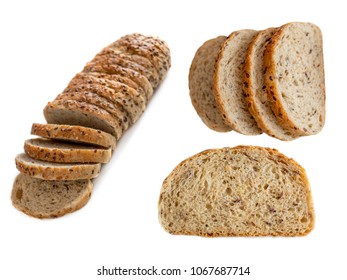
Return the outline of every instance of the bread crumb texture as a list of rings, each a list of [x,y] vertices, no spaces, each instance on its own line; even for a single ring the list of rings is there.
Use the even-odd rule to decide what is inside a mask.
[[[314,223],[314,211],[308,179],[304,170],[299,164],[273,149],[250,146],[240,146],[233,148],[207,150],[185,160],[175,168],[163,183],[159,200],[159,220],[164,229],[172,234],[196,235],[209,237],[224,236],[299,236],[308,234],[312,230]]]

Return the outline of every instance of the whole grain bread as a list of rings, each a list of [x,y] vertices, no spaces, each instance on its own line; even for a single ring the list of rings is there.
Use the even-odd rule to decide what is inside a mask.
[[[112,153],[111,147],[107,149],[89,145],[85,145],[54,140],[42,138],[33,138],[25,141],[24,146],[25,153],[32,158],[39,160],[60,163],[106,163],[110,160]]]
[[[191,101],[197,113],[204,123],[211,129],[220,132],[226,132],[231,130],[231,127],[225,123],[219,110],[213,92],[213,78],[215,65],[221,46],[225,41],[227,37],[223,36],[220,36],[207,41],[202,44],[197,51],[192,61],[189,73],[189,90]]]
[[[31,130],[31,134],[34,135],[46,138],[59,140],[63,141],[81,143],[94,145],[99,146],[106,148],[111,148],[113,151],[116,147],[116,140],[114,136],[103,131],[82,126],[74,125],[45,124],[33,123]]]
[[[147,69],[147,71],[150,71],[150,75],[148,80],[151,82],[153,89],[157,88],[161,82],[161,78],[157,70],[151,62],[146,58],[145,57],[134,54],[129,54],[121,51],[116,48],[113,48],[105,47],[102,51],[97,54],[102,56],[105,55],[116,55],[122,58],[135,63]]]
[[[118,122],[114,120],[112,116],[106,111],[94,105],[84,102],[73,100],[57,100],[47,104],[44,109],[44,115],[47,122],[51,124],[57,124],[76,125],[83,126],[100,130],[115,136],[117,140],[122,136],[122,126],[120,126]]]
[[[150,38],[137,33],[132,33],[134,34],[129,34],[122,37],[108,46],[110,48],[115,48],[124,52],[137,55],[142,56],[146,58],[151,61],[154,66],[157,70],[159,74],[160,80],[163,80],[167,72],[171,65],[171,60],[170,51],[166,43],[159,39],[153,38],[155,37]],[[155,43],[153,39],[157,41]]]
[[[93,185],[91,180],[79,180],[67,181],[61,180],[55,181],[51,181],[34,178],[24,174],[19,174],[15,179],[11,195],[12,205],[19,210],[30,216],[38,218],[55,218],[76,211],[85,206],[91,197]]]
[[[244,96],[242,80],[247,49],[257,32],[258,31],[247,29],[232,32],[224,43],[220,51],[216,64],[216,68],[214,72],[214,92],[217,104],[226,124],[230,125],[237,132],[248,135],[256,135],[262,132],[253,117],[250,113]]]
[[[95,178],[99,175],[101,168],[101,163],[91,164],[86,164],[68,163],[70,164],[49,162],[34,159],[30,157],[24,153],[17,155],[15,159],[17,169],[22,173],[26,174],[32,177],[47,180],[72,180],[91,179]]]
[[[159,220],[164,229],[172,234],[196,235],[209,237],[224,236],[299,236],[308,234],[314,227],[314,211],[309,183],[305,170],[298,163],[273,149],[250,146],[237,146],[239,147],[207,150],[185,160],[176,167],[163,182],[158,205],[159,211]]]
[[[320,29],[313,23],[293,22],[284,25],[276,32],[267,46],[264,54],[266,91],[272,101],[272,109],[282,126],[289,130],[295,135],[310,135],[318,133],[324,125],[325,119],[325,86],[323,52],[322,35]]]
[[[276,31],[276,28],[269,28],[258,33],[253,39],[248,48],[244,67],[243,80],[246,101],[250,112],[263,132],[264,132],[273,137],[287,141],[296,139],[297,137],[283,127],[278,121],[271,108],[271,101],[268,97],[264,80],[264,52],[267,44]]]
[[[84,102],[92,103],[115,115],[115,118],[121,121],[124,129],[125,130],[132,124],[137,121],[145,110],[146,106],[146,97],[144,97],[134,89],[124,84],[118,82],[114,82],[106,79],[97,78],[84,73],[80,73],[75,76],[63,92],[63,95],[67,96],[74,95],[78,93],[84,98],[86,98],[93,93],[97,94],[103,99],[107,99],[109,102],[96,101],[97,105],[91,101],[86,101]],[[119,110],[122,112],[112,112],[115,110]],[[112,104],[108,104],[110,101]],[[71,98],[75,99],[76,97]]]
[[[104,58],[103,60],[93,61],[90,62],[84,67],[83,72],[87,73],[94,72],[119,75],[130,79],[136,83],[142,89],[145,94],[147,101],[153,94],[153,90],[152,86],[146,77],[138,72],[131,69],[120,66],[111,62]]]

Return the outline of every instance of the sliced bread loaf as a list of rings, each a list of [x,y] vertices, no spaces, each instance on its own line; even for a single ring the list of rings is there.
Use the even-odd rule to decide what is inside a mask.
[[[98,176],[100,172],[101,168],[101,163],[91,164],[85,164],[69,163],[71,164],[49,162],[45,161],[37,160],[30,157],[27,154],[23,153],[17,155],[15,159],[17,169],[22,173],[26,174],[32,177],[47,180],[71,180],[92,179]]]
[[[257,32],[258,31],[246,29],[231,33],[221,48],[216,64],[216,68],[214,74],[214,92],[216,100],[225,122],[233,128],[237,132],[248,135],[254,135],[262,133],[253,117],[250,113],[244,96],[243,87],[243,80],[242,80],[247,49]]]
[[[181,234],[213,237],[218,236],[299,236],[308,234],[314,226],[314,211],[308,179],[305,171],[298,163],[273,149],[249,146],[237,146],[239,147],[209,150],[202,152],[183,161],[173,170],[163,183],[159,200],[159,220],[164,229],[172,234]]]
[[[272,109],[281,124],[289,130],[295,135],[310,135],[318,133],[323,127],[325,120],[325,84],[323,54],[322,35],[320,29],[312,23],[293,22],[284,25],[276,32],[267,46],[264,57],[265,69],[265,81],[266,89],[272,101]]]
[[[213,39],[206,41],[197,51],[192,61],[189,73],[189,90],[191,101],[197,113],[204,123],[211,129],[221,132],[226,132],[231,130],[231,127],[225,123],[219,110],[213,92],[213,75],[218,54],[222,44],[224,43],[227,37],[223,36],[220,36]]]
[[[269,28],[258,33],[250,44],[247,53],[244,68],[244,77],[243,75],[245,97],[250,113],[252,114],[258,125],[264,132],[273,137],[287,141],[292,140],[297,138],[289,131],[284,128],[278,121],[271,108],[271,101],[266,93],[266,88],[264,80],[264,52],[267,44],[275,32],[276,28]]]
[[[116,140],[114,136],[103,131],[82,126],[74,125],[45,124],[33,123],[31,130],[31,134],[46,138],[66,141],[71,142],[81,143],[94,145],[99,146],[106,148],[111,148],[113,151],[116,147]]]
[[[62,180],[56,181],[51,181],[34,178],[24,174],[19,174],[15,179],[11,195],[11,199],[14,207],[28,215],[38,218],[55,218],[78,210],[84,206],[89,200],[92,193],[93,183],[89,180],[82,180],[66,181]]]
[[[112,149],[100,148],[95,146],[85,145],[75,143],[71,143],[48,139],[40,138],[35,138],[26,140],[24,146],[25,153],[32,158],[39,160],[60,163],[106,163],[110,160],[112,153]]]

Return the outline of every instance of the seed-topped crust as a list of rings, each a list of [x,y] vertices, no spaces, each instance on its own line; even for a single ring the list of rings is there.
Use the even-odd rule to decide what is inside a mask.
[[[66,141],[71,142],[90,144],[107,148],[111,148],[113,151],[116,147],[116,140],[114,136],[103,131],[95,129],[82,126],[74,125],[45,124],[33,123],[31,130],[31,134],[46,138]]]
[[[36,138],[32,139],[25,140],[24,147],[25,153],[29,156],[34,159],[51,162],[60,163],[105,163],[109,162],[112,154],[112,150],[89,145],[84,145],[75,143],[71,143],[41,138]]]

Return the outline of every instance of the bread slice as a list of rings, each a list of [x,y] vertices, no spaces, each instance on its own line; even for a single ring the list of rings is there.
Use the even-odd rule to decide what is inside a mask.
[[[266,93],[266,89],[264,79],[264,52],[267,44],[276,31],[276,28],[269,28],[258,33],[250,44],[247,53],[244,68],[244,77],[243,75],[245,97],[250,112],[253,116],[262,131],[273,137],[286,141],[293,140],[297,138],[289,131],[284,128],[278,121],[271,108],[271,101]]]
[[[116,140],[114,136],[103,131],[86,127],[74,125],[45,124],[33,123],[31,130],[31,134],[46,138],[71,142],[81,143],[94,145],[99,146],[106,148],[111,148],[113,151],[116,147]]]
[[[226,124],[230,125],[237,132],[247,135],[256,135],[262,132],[253,117],[248,110],[248,106],[245,100],[243,89],[243,77],[244,65],[247,49],[253,38],[258,32],[254,30],[245,29],[231,33],[221,48],[216,64],[216,68],[214,74],[214,90],[215,98]]]
[[[121,127],[108,112],[94,105],[79,101],[73,100],[57,100],[47,104],[44,109],[44,115],[47,122],[51,124],[55,124],[76,125],[83,126],[100,130],[115,136],[117,140],[122,136],[122,125]]]
[[[320,29],[313,23],[293,22],[284,25],[276,32],[267,46],[264,57],[265,67],[266,71],[265,76],[265,81],[266,89],[272,101],[272,108],[281,125],[292,131],[293,135],[312,135],[318,133],[323,128],[325,120],[325,86],[323,54],[322,35]]]
[[[273,149],[250,146],[237,146],[239,147],[208,150],[200,153],[185,160],[178,165],[163,182],[159,200],[159,220],[164,229],[172,234],[196,235],[209,237],[224,236],[300,236],[308,234],[314,227],[314,211],[309,183],[305,170],[298,163]]]
[[[39,160],[60,163],[105,163],[109,162],[112,154],[112,150],[88,145],[84,145],[75,143],[71,143],[48,139],[40,138],[35,138],[26,140],[24,146],[25,153],[32,158]]]
[[[30,157],[27,154],[23,153],[17,155],[15,159],[17,169],[22,173],[26,174],[32,177],[47,180],[72,180],[91,179],[95,178],[99,175],[101,168],[101,163],[91,164],[80,164],[72,163],[68,164],[62,163],[55,163],[38,160],[34,159]]]
[[[231,127],[225,123],[219,110],[213,92],[213,76],[215,65],[221,45],[224,43],[227,37],[223,36],[220,36],[213,39],[206,41],[197,51],[192,61],[189,73],[189,90],[191,101],[197,113],[204,123],[211,129],[220,132],[226,132],[231,130]]]
[[[30,216],[38,218],[53,218],[60,217],[66,214],[76,211],[85,206],[91,197],[93,185],[91,180],[57,181],[51,181],[34,178],[24,174],[19,174],[15,179],[11,195],[11,199],[14,207]]]

